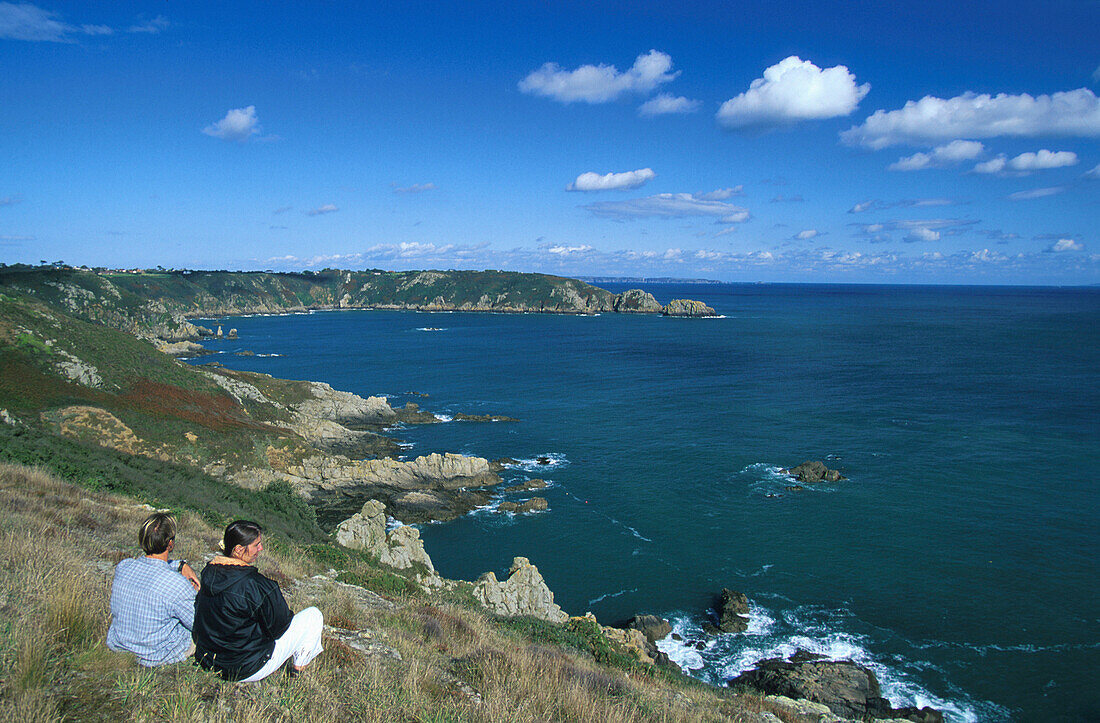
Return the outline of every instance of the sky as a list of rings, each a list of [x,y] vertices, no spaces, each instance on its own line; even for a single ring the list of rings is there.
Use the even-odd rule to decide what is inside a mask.
[[[725,281],[1077,285],[1100,283],[1100,1],[900,2],[525,2],[52,2],[0,2],[0,262],[209,269],[502,269],[571,275],[705,278]]]

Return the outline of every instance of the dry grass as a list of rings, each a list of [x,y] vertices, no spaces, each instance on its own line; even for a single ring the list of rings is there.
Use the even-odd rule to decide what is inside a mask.
[[[397,598],[391,608],[362,606],[348,588],[329,586],[306,601],[295,595],[294,604],[318,604],[330,624],[349,630],[370,630],[402,658],[363,655],[335,639],[326,639],[326,652],[296,680],[277,675],[256,686],[228,683],[186,663],[150,670],[137,666],[132,656],[109,652],[103,643],[108,622],[111,570],[118,559],[137,552],[136,529],[150,510],[124,498],[81,490],[34,469],[0,464],[0,720],[262,721],[515,721],[586,721],[691,723],[723,720],[754,721],[764,707],[759,699],[676,682],[642,669],[626,672],[598,664],[589,656],[538,644],[460,602],[421,597]],[[219,534],[194,515],[181,516],[178,553],[198,568]],[[323,568],[300,550],[280,547],[266,557],[266,570],[290,580],[313,574]]]

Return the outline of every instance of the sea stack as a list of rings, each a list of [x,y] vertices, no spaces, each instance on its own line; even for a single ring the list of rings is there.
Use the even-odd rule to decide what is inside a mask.
[[[662,312],[663,316],[700,318],[717,316],[714,309],[697,300],[681,299],[672,299]]]

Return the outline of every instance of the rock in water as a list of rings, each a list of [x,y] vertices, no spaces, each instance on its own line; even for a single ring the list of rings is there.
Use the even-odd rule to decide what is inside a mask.
[[[719,596],[718,613],[718,626],[721,631],[733,633],[743,632],[749,627],[749,607],[747,597],[744,593],[732,591],[724,587]]]
[[[913,708],[894,709],[887,700],[882,697],[879,683],[872,670],[850,661],[809,661],[796,663],[777,659],[760,661],[754,670],[748,671],[729,682],[730,686],[747,686],[764,692],[769,695],[777,695],[795,699],[804,699],[825,705],[838,717],[863,720],[867,717],[880,718],[906,718],[924,723],[943,723],[942,713],[930,708],[917,709]]]
[[[640,631],[650,643],[654,643],[658,640],[662,639],[671,633],[672,627],[668,621],[654,615],[637,615],[628,622],[627,627],[633,629]]]
[[[569,618],[554,601],[554,597],[536,567],[523,557],[515,557],[509,571],[510,575],[507,581],[500,583],[493,572],[487,572],[480,576],[473,588],[473,596],[493,613],[506,617],[523,616],[531,616],[552,622],[563,622]]]
[[[616,312],[625,313],[661,313],[664,309],[650,293],[640,289],[630,289],[615,296],[613,302],[613,308]]]
[[[699,301],[684,299],[674,299],[666,306],[662,312],[663,316],[686,317],[691,317],[696,318],[717,316],[715,310]]]
[[[837,470],[829,470],[824,463],[820,461],[808,461],[788,470],[786,472],[801,482],[811,484],[821,482],[836,482],[845,479]]]

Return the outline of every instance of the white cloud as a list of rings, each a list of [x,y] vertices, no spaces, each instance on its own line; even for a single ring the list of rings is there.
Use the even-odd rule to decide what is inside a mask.
[[[596,216],[623,220],[641,218],[715,217],[720,223],[740,223],[748,220],[750,215],[747,209],[723,201],[703,199],[700,194],[676,193],[663,193],[647,197],[623,201],[593,203],[584,206]]]
[[[1052,196],[1063,192],[1066,188],[1060,187],[1052,187],[1040,188],[1012,193],[1007,197],[1011,200],[1028,200]]]
[[[903,240],[907,242],[932,242],[940,240],[941,236],[941,232],[925,226],[919,226],[912,229],[908,235]]]
[[[307,215],[312,216],[324,215],[330,213],[336,212],[340,209],[334,204],[326,204],[313,209],[307,212]]]
[[[137,33],[156,34],[167,28],[169,24],[168,20],[163,15],[159,15],[152,19],[137,23],[129,27],[127,31],[131,33]]]
[[[908,101],[901,109],[890,111],[878,110],[861,124],[841,133],[841,138],[846,144],[878,149],[905,143],[919,145],[954,138],[988,138],[1006,136],[1022,137],[1044,135],[1083,136],[1089,137],[1100,136],[1100,99],[1085,87],[1074,90],[1039,96],[999,94],[994,96],[969,92],[949,99],[927,96],[918,101]]]
[[[1007,164],[1007,158],[1002,154],[990,160],[976,164],[973,170],[974,172],[984,174],[993,174],[1002,172],[1005,168]]]
[[[684,114],[696,112],[701,105],[701,101],[689,99],[681,96],[674,96],[668,93],[662,93],[641,105],[638,110],[639,116],[648,117],[670,114]]]
[[[873,200],[857,203],[847,212],[852,214],[861,213],[876,207],[877,202],[879,201]]]
[[[1073,239],[1064,238],[1056,241],[1049,246],[1045,251],[1054,253],[1076,251],[1080,251],[1084,249],[1084,245]]]
[[[595,250],[593,246],[587,245],[570,246],[560,245],[544,245],[539,247],[552,254],[559,255],[568,255],[587,254]]]
[[[800,240],[805,240],[812,239],[818,236],[819,232],[815,229],[806,229],[808,230],[803,230],[796,234],[793,238]]]
[[[579,175],[575,180],[565,188],[569,191],[576,191],[589,192],[611,190],[620,190],[638,188],[657,176],[652,169],[647,167],[642,169],[617,173],[609,173],[601,175],[594,172],[586,172]]]
[[[548,62],[524,78],[517,86],[522,92],[547,97],[566,104],[581,101],[592,104],[612,101],[627,93],[650,93],[659,85],[673,80],[680,72],[671,73],[672,61],[670,56],[657,50],[652,50],[647,53],[638,56],[631,68],[623,72],[610,65],[583,65],[572,71],[564,70],[556,63]]]
[[[924,198],[922,199],[903,199],[896,201],[887,203],[876,199],[858,203],[849,209],[848,213],[861,213],[870,210],[883,210],[895,208],[926,207],[955,205],[957,202],[951,199],[943,198]]]
[[[105,25],[90,25],[74,26],[61,21],[58,13],[42,9],[32,4],[0,2],[0,38],[36,42],[73,42],[69,36],[73,34],[108,35],[114,31]]]
[[[416,183],[406,187],[394,187],[392,192],[400,194],[420,193],[437,189],[434,183],[429,182],[424,184]]]
[[[936,147],[929,153],[919,152],[911,156],[901,158],[895,163],[888,166],[888,170],[903,171],[921,170],[928,168],[937,168],[976,158],[984,151],[984,146],[981,142],[965,140],[955,140],[947,144]]]
[[[260,133],[259,122],[255,110],[255,106],[251,105],[247,107],[229,110],[224,118],[204,128],[203,133],[223,140],[243,143],[253,136]]]
[[[1084,175],[1087,177],[1096,179],[1100,178],[1100,163],[1097,166],[1088,171]]]
[[[1032,171],[1070,166],[1078,164],[1078,158],[1076,153],[1067,151],[1054,152],[1044,149],[1036,152],[1025,152],[1013,158],[1007,165],[1014,170],[1027,172]]]
[[[744,196],[743,185],[739,185],[734,187],[721,188],[708,192],[694,193],[694,197],[701,200],[726,200],[732,196]]]
[[[851,114],[871,88],[869,84],[857,85],[855,76],[843,65],[823,69],[796,56],[791,56],[764,70],[763,77],[752,81],[748,90],[722,104],[716,116],[720,125],[731,129],[776,126],[804,120],[832,118]]]

